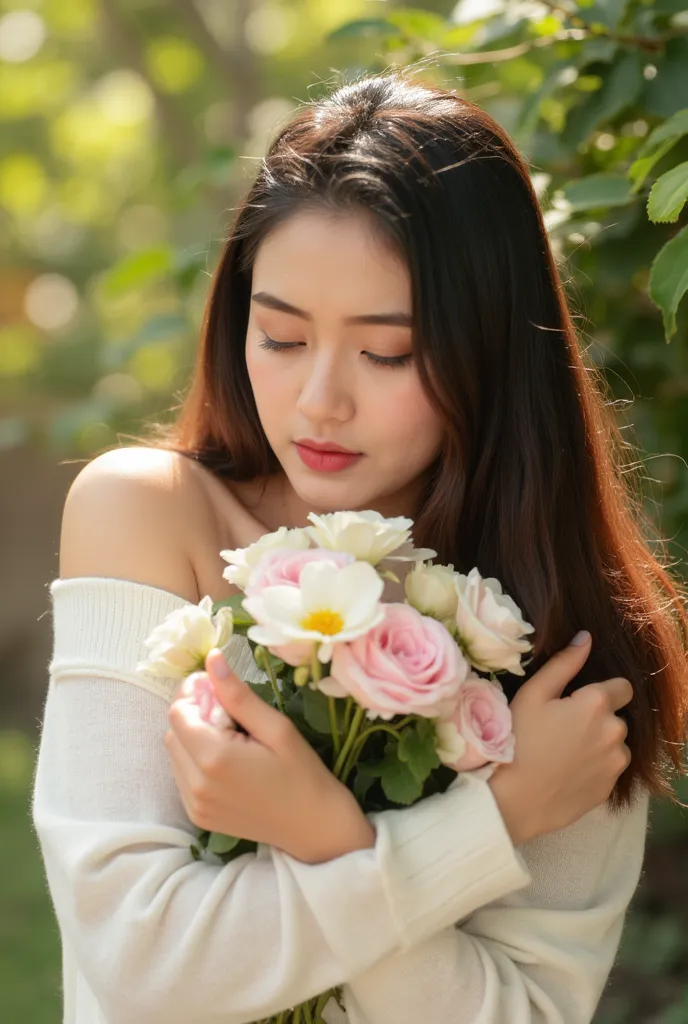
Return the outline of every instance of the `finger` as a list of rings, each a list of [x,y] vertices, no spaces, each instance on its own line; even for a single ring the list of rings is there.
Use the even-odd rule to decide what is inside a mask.
[[[188,754],[199,767],[213,759],[218,747],[220,737],[233,732],[233,730],[219,730],[214,726],[203,719],[201,715],[201,709],[192,698],[177,698],[171,704],[168,713],[168,719],[171,729]]]
[[[596,690],[602,694],[609,710],[617,711],[626,705],[633,699],[634,693],[633,687],[628,679],[621,677],[616,677],[595,683],[590,683],[576,691],[572,696],[577,697]]]
[[[203,778],[194,760],[189,754],[172,729],[167,731],[164,740],[169,757],[172,771],[178,791],[189,820],[194,812],[194,794],[199,792],[202,784]]]
[[[566,647],[554,654],[530,679],[525,682],[519,691],[518,696],[529,700],[534,699],[543,701],[551,699],[560,698],[567,684],[578,674],[588,657],[591,649],[591,637],[587,630],[582,638],[583,642],[576,644],[571,643]]]
[[[206,669],[214,685],[217,698],[227,714],[242,726],[259,742],[272,748],[283,740],[291,724],[288,718],[276,709],[271,707],[231,670],[223,654],[218,648],[214,648],[208,654],[205,661]]]

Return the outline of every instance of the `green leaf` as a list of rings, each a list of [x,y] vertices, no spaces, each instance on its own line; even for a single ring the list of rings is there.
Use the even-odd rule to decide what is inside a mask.
[[[549,69],[543,80],[535,91],[530,91],[523,97],[516,118],[516,128],[518,132],[527,135],[535,129],[539,119],[541,101],[548,96],[558,87],[559,77],[565,68],[571,67],[572,62],[569,58],[556,61]]]
[[[591,4],[580,5],[576,15],[589,25],[598,24],[610,30],[615,29],[624,13],[629,0],[598,0]]]
[[[398,759],[397,752],[397,744],[393,744],[386,753],[382,768],[381,783],[385,795],[393,802],[403,805],[410,805],[420,799],[423,787],[416,777],[407,763]]]
[[[208,850],[216,854],[221,855],[227,853],[236,847],[240,841],[240,837],[229,836],[213,832],[210,836],[207,846]]]
[[[222,607],[231,607],[233,614],[233,624],[235,628],[246,628],[255,624],[255,620],[243,609],[242,605],[244,598],[244,594],[239,594],[213,603],[212,610],[213,616]]]
[[[187,294],[193,286],[200,275],[208,270],[209,253],[201,248],[194,247],[188,250],[182,249],[176,251],[172,271],[173,279],[182,293]]]
[[[104,368],[108,370],[116,370],[131,359],[135,353],[149,345],[164,341],[171,341],[188,336],[189,325],[185,317],[176,312],[155,314],[147,320],[143,326],[135,335],[114,341],[103,352],[102,359]]]
[[[585,210],[598,207],[606,207],[626,205],[634,199],[634,194],[626,175],[599,173],[566,183],[560,189],[567,202],[571,204],[572,211]]]
[[[326,38],[331,41],[384,33],[396,32],[394,27],[387,19],[365,18],[351,21],[340,26],[329,34]]]
[[[676,166],[659,177],[652,187],[648,199],[647,210],[650,220],[656,223],[668,222],[672,223],[676,221],[688,197],[688,161]]]
[[[665,334],[668,340],[676,331],[676,312],[681,299],[688,289],[688,226],[686,226],[661,249],[653,261],[650,275],[648,291],[651,299],[662,311]]]
[[[353,791],[359,804],[363,804],[367,796],[369,789],[373,785],[375,778],[379,777],[380,772],[374,770],[374,765],[372,772],[367,764],[360,764],[356,767],[353,787]]]
[[[274,675],[279,676],[284,668],[285,663],[261,644],[257,644],[249,639],[249,643],[257,666],[260,670],[265,672],[269,669]]]
[[[601,124],[609,121],[633,103],[640,92],[644,82],[641,57],[634,51],[622,54],[611,67],[600,89],[581,104],[573,108],[569,113],[562,137],[564,143],[574,148],[587,139],[592,132]]]
[[[152,282],[164,276],[171,271],[174,261],[174,250],[169,246],[158,246],[133,253],[115,265],[105,276],[102,283],[103,294],[107,297],[117,297],[135,288],[139,288]]]
[[[243,602],[245,598],[243,594],[235,594],[227,598],[214,602],[212,606],[213,615],[221,607],[231,607],[233,611],[238,611],[246,614],[243,610]]]
[[[328,697],[320,691],[311,689],[310,684],[302,688],[303,709],[306,720],[313,729],[320,733],[329,735],[331,731],[330,726]]]
[[[600,62],[607,63],[611,63],[615,56],[619,48],[619,44],[614,39],[602,36],[591,36],[583,41],[580,49],[578,58],[573,58],[581,71],[587,64]]]
[[[688,37],[680,36],[667,41],[664,54],[652,60],[657,70],[655,77],[645,82],[641,102],[645,109],[644,113],[661,117],[670,117],[685,106],[685,98],[688,94]]]
[[[404,8],[400,10],[390,12],[387,20],[409,38],[433,42],[439,42],[443,40],[449,27],[445,19],[436,13],[424,10]]]
[[[274,692],[270,683],[265,681],[261,682],[254,682],[250,681],[246,684],[249,685],[253,692],[269,705],[274,706]]]
[[[297,724],[302,723],[307,726],[304,713],[303,704],[303,690],[307,688],[298,688],[286,701],[284,709],[284,713]]]
[[[227,145],[221,145],[210,148],[204,152],[200,161],[186,165],[176,177],[176,184],[183,190],[194,192],[201,185],[209,181],[220,187],[226,186],[238,155],[234,147]]]
[[[634,162],[629,169],[628,175],[633,183],[634,191],[638,190],[645,180],[652,168],[684,135],[688,134],[688,108],[678,111],[652,131],[640,149]]]
[[[407,763],[417,781],[422,784],[434,769],[438,767],[441,763],[435,749],[435,737],[432,723],[429,731],[420,721],[405,728],[401,735],[398,746],[398,758]]]

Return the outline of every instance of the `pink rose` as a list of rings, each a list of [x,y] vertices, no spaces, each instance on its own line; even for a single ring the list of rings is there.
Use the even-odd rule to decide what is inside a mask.
[[[469,672],[469,666],[448,630],[437,621],[420,613],[409,605],[391,603],[384,605],[385,619],[366,634],[348,643],[335,645],[330,668],[330,676],[362,706],[369,710],[369,718],[379,717],[387,721],[398,714],[414,714],[430,719],[452,711],[459,688]]]
[[[514,756],[514,740],[510,707],[500,684],[472,675],[460,688],[456,707],[452,715],[438,722],[438,735],[442,735],[444,748],[450,750],[452,746],[452,725],[465,742],[465,748],[460,739],[458,749],[464,747],[463,754],[448,765],[455,771],[468,771],[490,762],[510,763]],[[441,760],[448,763],[442,752],[438,750]]]
[[[191,675],[187,680],[188,685],[185,689],[190,692],[191,699],[199,708],[200,715],[203,720],[219,728],[234,728],[234,723],[217,699],[213,683],[207,674],[199,672]]]
[[[275,586],[299,586],[301,573],[307,563],[326,560],[342,567],[355,561],[354,555],[343,552],[338,552],[317,548],[298,550],[286,547],[269,550],[265,553],[250,574],[245,590],[246,596],[250,597],[261,593],[265,588]]]

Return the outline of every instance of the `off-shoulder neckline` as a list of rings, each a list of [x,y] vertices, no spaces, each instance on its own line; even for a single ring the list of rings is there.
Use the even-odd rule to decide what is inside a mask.
[[[149,591],[166,596],[184,604],[192,604],[196,603],[172,591],[154,585],[132,580],[115,577],[94,575],[96,576],[56,577],[50,582],[49,587],[51,594],[56,584],[61,586],[75,584],[116,584],[120,586],[137,588],[141,591]]]

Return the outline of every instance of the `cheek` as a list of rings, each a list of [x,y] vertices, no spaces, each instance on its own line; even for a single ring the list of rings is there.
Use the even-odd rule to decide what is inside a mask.
[[[246,355],[246,362],[247,370],[257,407],[261,413],[269,413],[276,403],[284,403],[288,398],[285,386],[284,375],[276,371],[274,355],[257,351],[251,346],[247,346]]]
[[[423,390],[419,381],[415,376],[409,375],[408,380],[399,382],[399,386],[388,390],[384,398],[380,390],[373,398],[375,413],[371,418],[373,422],[377,422],[386,435],[393,435],[396,440],[396,448],[405,452],[423,454],[434,453],[441,443],[444,435],[443,425],[435,409]]]

